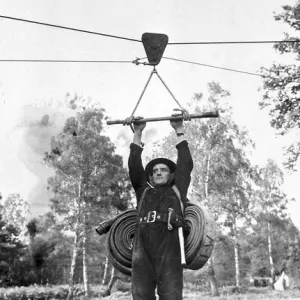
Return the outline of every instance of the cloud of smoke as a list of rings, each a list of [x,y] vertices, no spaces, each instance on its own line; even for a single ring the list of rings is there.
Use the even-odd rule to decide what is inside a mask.
[[[127,147],[127,149],[132,141],[132,135],[131,131],[128,130],[128,128],[122,128],[118,134],[117,136],[117,140],[120,146],[121,145],[123,147]]]
[[[146,129],[144,138],[145,138],[146,141],[150,141],[154,140],[157,136],[158,130],[157,128],[149,128],[148,130]]]
[[[118,133],[117,138],[117,140],[121,146],[126,147],[128,148],[133,139],[133,134],[128,128],[124,128]],[[143,134],[143,142],[147,142],[148,143],[152,141],[156,138],[158,130],[156,129],[158,128],[151,128],[147,129],[147,127],[146,127]]]
[[[48,102],[44,105],[40,104],[39,106],[29,105],[24,106],[21,113],[20,121],[16,128],[22,132],[22,141],[20,144],[18,151],[18,158],[22,161],[26,168],[32,172],[38,178],[38,182],[28,194],[28,201],[31,207],[31,211],[32,215],[43,214],[48,210],[49,199],[51,198],[51,192],[47,190],[47,179],[53,175],[53,170],[45,165],[43,161],[44,154],[51,151],[51,139],[60,133],[64,125],[66,119],[74,114],[74,111],[70,110],[70,108],[65,108],[57,106],[50,106]]]
[[[32,215],[44,214],[48,210],[49,200],[52,195],[47,189],[47,179],[53,175],[53,170],[44,164],[43,159],[45,152],[50,152],[55,142],[55,138],[61,131],[67,118],[74,116],[79,109],[84,109],[93,105],[91,99],[86,100],[80,97],[67,94],[64,101],[55,101],[51,99],[47,102],[39,102],[23,106],[20,119],[15,129],[21,133],[22,139],[18,151],[18,157],[29,171],[31,171],[39,180],[29,193],[27,200],[31,207],[31,211]],[[131,131],[128,127],[124,127],[116,133],[116,144],[119,149],[118,154],[122,156],[124,160],[124,165],[126,165],[129,152],[129,146],[132,141],[133,135]],[[156,136],[158,129],[147,126],[144,132],[143,142],[150,144]]]

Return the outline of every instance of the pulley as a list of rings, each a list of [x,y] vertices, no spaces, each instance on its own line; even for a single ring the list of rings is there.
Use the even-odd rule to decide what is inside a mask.
[[[155,66],[159,64],[165,50],[166,46],[168,43],[168,36],[164,34],[154,33],[144,33],[142,36],[142,42],[148,59],[148,63],[144,63],[144,65],[149,65],[154,67],[139,98],[130,116],[123,120],[115,120],[107,121],[107,125],[118,124],[129,125],[134,132],[132,124],[138,122],[151,122],[167,120],[190,120],[193,118],[215,118],[219,116],[218,111],[207,112],[199,114],[190,115],[186,109],[184,109],[171,91],[156,70]],[[134,117],[136,111],[148,86],[151,79],[154,74],[158,77],[170,94],[179,107],[181,114],[177,114],[176,116],[151,118],[140,120]],[[141,63],[138,62],[139,58],[132,62],[137,65]]]
[[[148,59],[149,65],[155,66],[159,64],[162,57],[165,49],[168,42],[168,36],[164,34],[152,33],[144,33],[142,36],[142,42]]]

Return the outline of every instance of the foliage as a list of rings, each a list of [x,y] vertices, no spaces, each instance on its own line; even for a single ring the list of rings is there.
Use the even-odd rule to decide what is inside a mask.
[[[282,190],[283,180],[283,173],[274,161],[268,160],[263,168],[252,165],[249,159],[249,155],[254,146],[248,132],[244,129],[239,127],[232,119],[231,108],[226,103],[226,99],[230,94],[217,83],[209,83],[208,107],[217,108],[220,114],[219,119],[210,119],[203,121],[191,121],[185,125],[187,138],[194,162],[194,166],[189,196],[193,202],[206,206],[213,212],[219,226],[213,255],[215,272],[218,280],[234,281],[237,269],[235,263],[238,258],[240,278],[245,278],[251,275],[270,275],[270,265],[268,253],[268,241],[267,222],[271,222],[273,230],[272,232],[273,246],[272,254],[277,273],[282,271],[287,262],[287,249],[291,243],[295,245],[296,237],[290,238],[295,242],[289,242],[287,227],[289,223],[286,208],[289,200]],[[174,147],[176,143],[175,136],[171,135],[156,144],[156,156],[166,156],[174,159],[176,154]],[[195,94],[194,98],[189,102],[189,110],[196,113],[202,111],[205,105],[205,100],[202,94]],[[206,265],[197,275],[197,280],[207,277]],[[290,267],[287,272],[292,275]],[[233,256],[235,251],[239,257]],[[294,258],[294,264],[298,260]]]
[[[126,171],[123,167],[122,158],[114,153],[115,148],[110,139],[102,134],[103,126],[104,111],[100,109],[93,109],[78,113],[76,118],[72,117],[67,120],[62,132],[58,137],[57,146],[52,153],[46,153],[45,160],[55,171],[55,176],[48,179],[49,187],[56,195],[51,199],[53,211],[65,217],[70,230],[74,223],[75,219],[81,209],[87,209],[89,222],[95,223],[96,219],[99,221],[99,216],[107,215],[111,210],[111,207],[114,206],[121,210],[126,209],[129,198],[129,184]]]
[[[18,239],[19,231],[16,227],[3,221],[1,214],[0,216],[0,285],[4,286],[16,284],[18,280],[17,275],[17,271],[21,263],[20,261],[23,252],[24,246]]]
[[[24,232],[25,232],[26,228],[26,220],[29,214],[30,205],[19,195],[21,194],[14,193],[7,195],[9,196],[5,199],[1,199],[0,197],[0,204],[2,217],[4,221],[12,225],[17,228],[21,231],[21,233],[18,237],[22,240]]]
[[[226,98],[231,94],[222,88],[219,83],[213,82],[208,84],[208,90],[209,94],[207,106],[215,108],[219,111],[220,117],[216,119],[210,119],[203,121],[193,121],[186,124],[186,134],[187,138],[194,162],[194,167],[192,175],[192,181],[190,189],[192,200],[208,206],[222,225],[230,228],[232,223],[231,216],[234,214],[239,217],[244,217],[249,205],[250,177],[252,171],[250,162],[245,149],[251,148],[253,144],[246,130],[239,128],[232,119],[232,110],[230,106],[226,104]],[[170,156],[170,149],[175,148],[175,137],[171,134],[161,143],[157,143],[157,147],[156,154]],[[205,101],[202,94],[195,94],[195,97],[188,103],[188,108],[195,113],[200,113],[203,109],[202,102]],[[176,157],[174,149],[172,153],[172,158]]]
[[[68,298],[71,297],[75,278],[75,269],[79,267],[82,271],[86,297],[89,293],[89,285],[88,266],[95,264],[95,252],[103,249],[104,244],[99,244],[95,230],[101,221],[108,218],[120,210],[126,210],[131,196],[129,178],[123,164],[122,157],[115,153],[115,147],[108,137],[103,135],[104,109],[92,108],[94,109],[85,109],[74,117],[68,118],[62,131],[58,136],[52,138],[52,153],[45,153],[45,161],[54,171],[54,176],[48,179],[49,188],[54,192],[54,197],[49,201],[53,202],[51,206],[53,212],[62,218],[63,230],[71,232],[73,236],[72,251],[69,270],[69,291]]]
[[[265,212],[268,207],[268,211],[274,214],[281,214],[281,217],[285,215],[287,208],[287,204],[289,200],[283,192],[284,175],[282,171],[274,160],[268,159],[264,167],[260,168],[258,175],[258,179],[256,182],[258,187],[259,187],[258,191],[260,202],[255,204],[258,204],[261,209]]]
[[[296,141],[285,148],[286,159],[285,166],[290,170],[296,170],[297,162],[299,161],[300,149],[299,131],[300,123],[300,104],[299,97],[300,87],[299,74],[300,68],[299,64],[300,52],[299,42],[291,42],[291,40],[300,41],[298,37],[291,36],[286,33],[285,36],[284,43],[278,43],[273,47],[281,54],[292,54],[296,55],[294,64],[281,64],[277,63],[268,68],[264,67],[261,69],[264,76],[264,95],[262,100],[259,104],[262,109],[268,109],[271,120],[271,125],[282,135],[288,134],[289,132],[293,131],[298,135]],[[299,1],[293,6],[283,6],[283,12],[279,14],[275,15],[275,20],[286,22],[297,34],[300,29],[300,3]]]
[[[26,246],[24,245],[19,255],[17,263],[13,265],[13,284],[20,286],[27,286],[38,283],[43,284],[49,283],[53,284],[61,282],[63,277],[63,269],[66,265],[65,261],[69,262],[70,252],[70,242],[67,237],[61,232],[60,227],[53,218],[52,213],[48,213],[37,218],[30,220],[27,227],[29,229],[27,234],[30,235],[30,243]]]
[[[252,274],[257,274],[263,270],[266,274],[265,275],[270,276],[270,256],[271,255],[274,262],[275,272],[280,274],[285,268],[289,232],[288,227],[289,221],[287,213],[287,205],[289,201],[291,201],[283,191],[283,182],[284,178],[283,173],[276,163],[272,160],[268,159],[264,167],[260,168],[257,173],[255,195],[253,204],[251,208],[253,219],[252,232],[249,236],[249,241],[252,245],[251,249],[248,249],[248,253],[253,257],[252,262]],[[268,251],[270,247],[273,248],[269,254]],[[253,244],[257,247],[253,248]],[[290,270],[285,270],[289,273]]]
[[[211,82],[208,86],[208,96],[206,104],[202,93],[196,94],[188,104],[188,110],[199,113],[206,108],[212,108],[219,111],[219,118],[212,118],[201,121],[193,121],[185,124],[185,131],[194,163],[190,193],[191,201],[207,206],[213,214],[220,228],[219,235],[226,234],[230,241],[231,251],[227,251],[225,256],[222,256],[223,252],[214,250],[210,261],[203,270],[211,281],[212,295],[218,295],[214,273],[221,277],[227,276],[227,279],[232,279],[232,276],[236,276],[236,284],[239,285],[240,270],[239,265],[239,240],[242,235],[241,227],[249,218],[249,204],[251,200],[252,168],[250,161],[247,155],[253,144],[246,130],[238,126],[232,119],[232,109],[226,102],[229,92],[223,89],[219,83]],[[176,143],[174,135],[170,135],[161,143],[157,143],[157,155],[170,157],[170,151]],[[228,257],[233,257],[229,272],[225,262]],[[217,270],[215,264],[219,266]]]
[[[45,154],[45,162],[54,168],[55,174],[49,181],[49,186],[55,194],[52,200],[52,212],[32,219],[25,226],[29,240],[29,244],[20,248],[14,257],[15,264],[10,265],[12,272],[10,284],[26,286],[36,283],[41,284],[54,284],[67,282],[72,254],[74,222],[80,220],[79,234],[85,228],[88,237],[87,244],[88,252],[87,263],[90,268],[89,277],[95,282],[100,281],[102,265],[105,257],[105,237],[99,238],[94,229],[101,221],[126,208],[131,196],[127,173],[123,166],[122,158],[114,153],[115,147],[108,138],[102,134],[104,114],[103,110],[85,110],[74,118],[68,119],[62,132],[56,139],[54,145],[52,140],[52,146],[55,145],[54,151]],[[15,239],[18,235],[19,229],[0,221],[5,225],[5,234],[1,231],[1,262],[6,262],[7,249],[2,240],[10,238],[12,246],[16,243]],[[83,250],[79,249],[76,265],[75,282],[82,282]],[[22,203],[21,198],[16,194],[12,194],[8,203],[13,204]],[[10,208],[14,207],[19,209],[10,211],[17,216],[21,206],[11,204]],[[11,234],[6,235],[8,228],[14,229]],[[81,185],[81,194],[78,198],[78,186]],[[1,274],[7,278],[6,269]],[[86,216],[85,223],[82,215]],[[9,254],[13,257],[13,251]],[[18,224],[21,224],[21,217]]]

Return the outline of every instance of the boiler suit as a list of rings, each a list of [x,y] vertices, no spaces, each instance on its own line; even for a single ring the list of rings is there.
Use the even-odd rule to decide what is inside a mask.
[[[189,150],[187,140],[176,145],[178,153],[176,172],[173,182],[157,187],[149,187],[149,178],[144,169],[142,163],[141,155],[143,148],[133,143],[130,146],[130,154],[128,163],[130,178],[137,197],[137,203],[139,210],[137,224],[135,231],[132,260],[132,290],[133,300],[155,300],[155,287],[160,300],[182,300],[183,278],[183,270],[181,264],[178,230],[174,225],[173,230],[168,230],[166,222],[146,222],[154,220],[154,211],[158,213],[168,214],[168,208],[174,208],[174,214],[183,220],[183,216],[180,201],[172,187],[174,183],[179,191],[182,200],[186,199],[187,192],[190,182],[190,176],[193,166],[192,158]],[[143,194],[142,204],[139,202]]]

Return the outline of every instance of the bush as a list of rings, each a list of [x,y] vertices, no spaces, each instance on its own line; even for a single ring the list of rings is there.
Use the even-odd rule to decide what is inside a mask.
[[[0,288],[0,299],[15,300],[28,300],[28,299],[32,300],[61,299],[66,299],[68,293],[68,289],[67,287],[57,286],[52,287],[36,286],[30,286],[28,287],[24,287],[4,288]]]
[[[130,282],[126,282],[119,280],[117,280],[112,289],[112,293],[117,291],[124,292],[122,293],[127,292],[131,292],[131,284]]]

